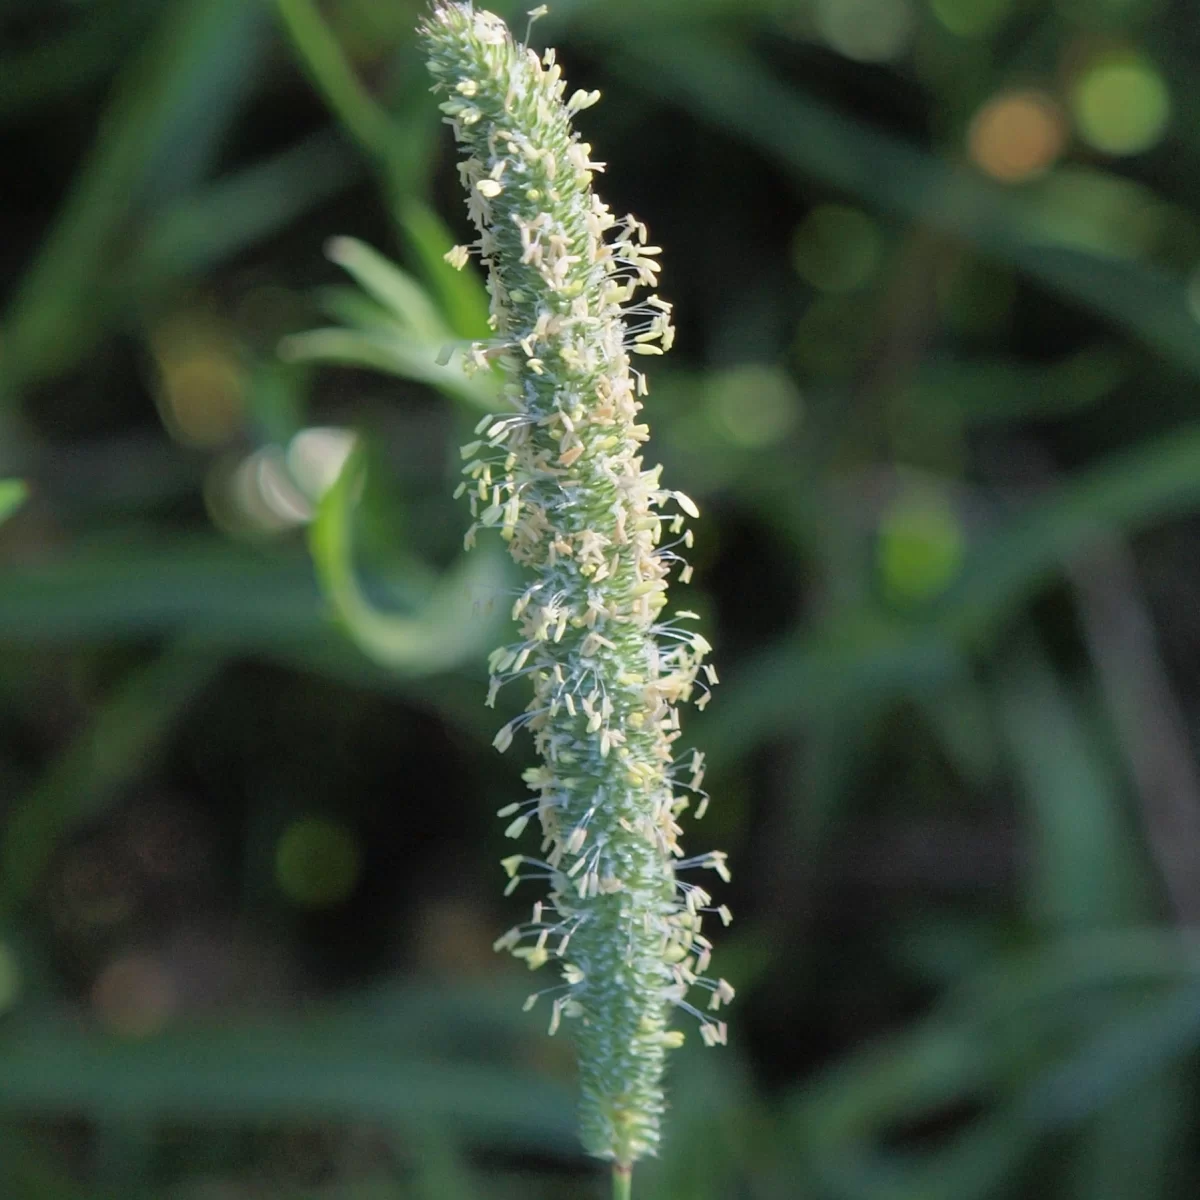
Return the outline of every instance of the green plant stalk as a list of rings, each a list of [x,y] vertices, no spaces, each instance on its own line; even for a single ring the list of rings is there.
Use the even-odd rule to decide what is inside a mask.
[[[529,679],[534,699],[495,736],[502,752],[522,726],[531,731],[541,763],[523,775],[535,798],[500,810],[516,839],[536,816],[542,835],[540,857],[517,853],[504,860],[510,891],[527,878],[546,882],[549,896],[497,942],[535,969],[553,963],[561,980],[528,999],[551,996],[550,1032],[569,1019],[580,1057],[582,1139],[588,1152],[614,1161],[616,1196],[628,1195],[630,1165],[659,1146],[666,1053],[685,1039],[668,1025],[677,1008],[693,1013],[707,1045],[725,1042],[725,1024],[710,1015],[734,995],[729,983],[705,977],[710,954],[701,914],[715,910],[707,892],[678,873],[708,868],[728,878],[723,852],[683,858],[678,821],[696,795],[703,815],[703,755],[677,751],[680,704],[707,701],[715,673],[701,662],[710,645],[686,625],[695,613],[662,620],[670,570],[686,582],[691,571],[674,547],[692,544],[683,520],[698,513],[688,496],[662,487],[659,467],[645,468],[640,451],[650,432],[638,419],[647,385],[631,359],[664,353],[673,339],[669,305],[654,296],[634,303],[636,289],[657,282],[657,250],[636,218],[616,219],[591,189],[597,165],[572,128],[572,115],[594,103],[599,93],[566,93],[552,50],[542,56],[514,40],[500,18],[466,4],[440,2],[420,30],[442,105],[464,157],[459,167],[478,240],[446,255],[458,267],[477,253],[487,270],[494,338],[469,346],[467,372],[499,364],[512,410],[479,423],[478,440],[463,448],[465,481],[473,518],[468,547],[480,528],[495,528],[532,579],[512,608],[520,638],[492,653],[489,704],[511,679]],[[694,987],[708,992],[707,1012],[687,1002]]]
[[[311,0],[275,0],[275,6],[285,31],[295,48],[304,69],[351,136],[376,159],[387,164],[393,126],[388,116],[365,90],[348,65],[318,8]]]
[[[612,1169],[613,1200],[631,1200],[632,1168],[615,1162]]]

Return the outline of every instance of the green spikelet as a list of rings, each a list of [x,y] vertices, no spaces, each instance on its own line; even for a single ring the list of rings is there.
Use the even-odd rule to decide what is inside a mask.
[[[705,978],[711,947],[701,928],[712,899],[678,873],[707,867],[728,878],[722,852],[683,858],[678,820],[696,797],[703,813],[703,757],[677,753],[679,705],[694,699],[702,708],[716,675],[701,662],[709,644],[689,628],[690,612],[662,621],[669,573],[691,574],[677,549],[692,544],[683,520],[698,515],[690,498],[662,487],[659,467],[645,468],[640,453],[649,431],[638,419],[646,384],[630,357],[661,355],[673,341],[669,304],[652,295],[635,303],[634,292],[657,281],[657,247],[648,245],[646,227],[630,216],[618,221],[592,191],[591,148],[572,131],[572,116],[599,97],[578,91],[568,99],[552,50],[541,56],[515,41],[500,18],[461,3],[440,3],[421,30],[442,107],[463,152],[459,169],[478,240],[446,256],[459,267],[477,253],[487,269],[494,339],[468,349],[467,370],[497,362],[507,374],[512,411],[481,422],[478,441],[464,448],[464,484],[473,518],[468,545],[480,527],[495,527],[532,580],[513,608],[519,640],[492,653],[489,704],[504,683],[521,676],[533,686],[528,710],[498,732],[495,747],[505,751],[521,725],[530,730],[541,763],[524,774],[534,799],[502,810],[516,839],[535,818],[542,834],[540,855],[515,854],[503,862],[513,889],[524,879],[545,880],[549,895],[497,943],[536,969],[549,964],[559,978],[544,992],[551,1007],[550,1032],[569,1021],[580,1056],[582,1137],[589,1152],[627,1166],[659,1145],[665,1052],[684,1040],[668,1023],[680,1007],[696,1015],[706,1044],[725,1042],[725,1024],[709,1015],[734,995],[726,981]],[[687,1002],[693,988],[708,991],[705,1012]]]

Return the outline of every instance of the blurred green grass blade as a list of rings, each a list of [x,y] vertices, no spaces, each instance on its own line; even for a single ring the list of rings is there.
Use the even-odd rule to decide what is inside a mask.
[[[112,69],[116,61],[139,37],[159,0],[110,0],[95,5],[68,23],[65,28],[32,47],[0,56],[0,119],[8,119],[36,106],[43,105],[92,86]]]
[[[332,112],[355,141],[374,160],[391,203],[398,226],[444,312],[453,334],[462,340],[489,337],[487,299],[477,275],[470,271],[458,272],[441,258],[455,242],[448,229],[420,196],[438,123],[430,119],[428,106],[421,102],[425,87],[424,72],[412,71],[405,76],[403,94],[395,98],[397,114],[390,114],[362,84],[313,0],[275,0],[277,12],[300,64]]]
[[[1191,1170],[1186,1151],[1194,1107],[1189,1080],[1177,1061],[1150,1075],[1143,1075],[1129,1086],[1120,1089],[1096,1115],[1083,1134],[1071,1162],[1065,1200],[1175,1200],[1178,1180]]]
[[[432,1122],[473,1142],[546,1153],[573,1154],[576,1147],[574,1107],[568,1088],[543,1077],[500,1066],[474,1065],[398,1054],[348,1029],[332,1026],[317,1033],[302,1021],[278,1020],[267,1026],[181,1031],[135,1041],[89,1035],[70,1028],[30,1029],[0,1039],[0,1114],[28,1117],[70,1114],[160,1122],[181,1119],[222,1122],[303,1119],[370,1120],[405,1126]]]
[[[1017,1168],[1043,1137],[1079,1127],[1130,1087],[1161,1078],[1161,1068],[1191,1047],[1200,1030],[1195,998],[1200,969],[1200,943],[1162,929],[1132,929],[1062,939],[989,967],[954,990],[938,1012],[907,1033],[861,1049],[806,1088],[792,1103],[790,1117],[804,1162],[819,1184],[818,1194],[853,1200],[952,1200],[990,1196],[1015,1181]],[[897,1136],[965,1109],[980,1115],[952,1121],[936,1147],[894,1150]],[[1131,1161],[1154,1165],[1160,1152],[1152,1126],[1148,1140],[1128,1145]],[[1098,1014],[1105,1019],[1092,1027],[1080,1014]],[[1177,1108],[1186,1103],[1180,1094],[1167,1090]]]
[[[660,1156],[639,1162],[634,1173],[634,1196],[660,1197],[664,1200],[720,1200],[750,1194],[739,1187],[756,1152],[783,1158],[792,1166],[793,1151],[768,1114],[766,1105],[753,1090],[749,1067],[736,1046],[731,1046],[719,1056],[708,1054],[698,1048],[689,1048],[672,1063],[671,1137],[665,1142]]]
[[[1000,716],[1025,801],[1030,848],[1026,892],[1032,922],[1048,933],[1131,924],[1154,914],[1146,853],[1111,763],[1102,757],[1079,708],[1036,645],[1027,637],[1005,654],[998,688]],[[1181,1079],[1167,1063],[1149,1077],[1144,1070],[1126,1088],[1110,1090],[1106,1103],[1091,1097],[1092,1115],[1062,1158],[1062,1187],[1066,1200],[1149,1200],[1163,1194],[1164,1180],[1177,1166],[1179,1111],[1188,1106]],[[1129,1003],[1119,996],[1096,1001],[1078,1016],[1079,1027],[1093,1033],[1081,1058],[1094,1069],[1115,1064],[1110,1044],[1115,1034],[1125,1044],[1133,1030]]]
[[[996,690],[1000,727],[1004,732],[1023,803],[1030,853],[1026,875],[1027,901],[1034,924],[1050,934],[1135,923],[1149,916],[1148,882],[1143,867],[1144,853],[1111,764],[1100,756],[1092,734],[1073,700],[1039,648],[1027,636],[1006,649]]]
[[[348,237],[336,237],[327,246],[327,256],[344,269],[370,295],[394,315],[398,322],[421,340],[433,342],[446,336],[446,326],[444,320],[423,289],[409,274],[361,241]]]
[[[337,315],[350,323],[350,327],[330,327],[288,336],[281,341],[278,352],[287,361],[341,364],[369,368],[430,385],[480,411],[491,412],[508,406],[500,399],[497,372],[482,370],[467,376],[460,362],[445,361],[447,350],[453,350],[458,340],[423,288],[414,278],[367,245],[352,238],[338,237],[329,242],[326,253],[352,276],[365,293],[361,303],[347,297],[343,288],[323,293]]]
[[[131,672],[104,701],[34,788],[14,805],[4,826],[0,902],[10,909],[28,898],[61,840],[105,808],[119,791],[146,768],[160,742],[167,736],[185,708],[224,665],[220,655],[183,643],[168,649],[146,666]]]
[[[934,693],[925,693],[914,698],[947,759],[966,783],[982,795],[994,787],[1000,773],[1001,753],[991,711],[983,688],[977,680],[965,672]]]
[[[876,210],[929,226],[965,240],[983,253],[1008,262],[1055,291],[1118,323],[1193,375],[1200,376],[1200,328],[1188,305],[1183,280],[1150,265],[1081,253],[1041,243],[1037,233],[1042,222],[1032,203],[997,185],[850,118],[775,79],[758,60],[732,46],[676,31],[666,41],[650,36],[622,40],[620,52],[606,54],[606,63],[637,87],[650,90],[725,129],[806,179],[814,178],[860,198]],[[603,39],[612,33],[602,8],[586,14]]]
[[[0,590],[0,645],[45,646],[68,643],[184,636],[213,650],[264,653],[287,665],[382,691],[404,690],[405,679],[365,658],[333,627],[308,554],[277,550],[256,552],[208,538],[163,545],[136,546],[116,552],[86,552],[65,561],[6,570]],[[474,645],[493,644],[505,605],[491,606],[486,596],[463,642],[468,658]],[[428,597],[424,569],[419,580],[397,573],[386,578],[387,593],[397,604],[417,606]],[[457,725],[471,730],[473,717],[487,718],[475,695],[446,701]]]
[[[455,674],[424,675],[414,678],[391,671],[366,656],[351,642],[333,628],[330,621],[330,636],[324,641],[312,641],[299,645],[274,645],[266,650],[273,661],[296,671],[324,677],[353,687],[369,689],[388,695],[402,696],[425,710],[438,714],[439,718],[464,736],[474,738],[482,748],[490,745],[496,731],[492,711],[482,705],[480,698],[484,693],[483,656],[475,663],[467,663]],[[524,994],[516,1000],[518,1009]],[[501,640],[498,630],[494,642]]]
[[[425,118],[426,107],[413,102],[405,103],[398,118],[389,114],[363,86],[313,0],[275,0],[277,12],[301,65],[336,117],[376,164],[394,208],[397,223],[444,312],[451,336],[443,340],[484,338],[489,335],[487,298],[475,272],[454,270],[441,258],[455,242],[449,231],[420,195],[435,124]],[[396,362],[387,348],[320,330],[317,342],[288,343],[299,355],[372,367],[436,383],[417,361]],[[392,302],[373,285],[383,283],[382,269],[398,270],[379,255],[375,264],[365,262],[361,243],[353,251],[368,275],[359,282],[386,305]],[[455,393],[469,400],[478,394],[475,389],[458,387]],[[354,261],[342,263],[354,272]]]
[[[946,594],[937,622],[956,636],[971,639],[986,637],[1073,555],[1083,553],[1092,539],[1128,534],[1160,520],[1189,512],[1200,506],[1200,425],[1192,424],[1113,456],[1061,483],[1053,492],[1016,516],[991,537],[978,543],[970,553],[960,580]]]
[[[264,18],[259,5],[241,0],[180,0],[166,7],[154,35],[122,74],[94,145],[47,240],[13,298],[4,321],[4,385],[9,393],[71,367],[92,345],[112,313],[103,300],[106,272],[119,233],[128,226],[139,205],[157,190],[159,203],[185,184],[220,137],[252,80]]]
[[[158,1200],[155,1189],[151,1189],[148,1182],[152,1176],[157,1147],[157,1135],[152,1126],[138,1118],[100,1117],[95,1121],[92,1133],[92,1179],[116,1191],[121,1191],[128,1200]]]
[[[859,636],[849,636],[844,628],[823,628],[784,638],[748,659],[738,672],[722,682],[720,714],[696,722],[696,737],[714,768],[744,756],[749,747],[809,721],[814,715],[858,711],[861,720],[863,707],[889,704],[895,697],[942,687],[964,669],[966,660],[950,638],[938,631],[889,624]]]
[[[307,1186],[293,1184],[273,1185],[271,1200],[400,1200],[408,1200],[409,1191],[399,1191],[395,1170],[386,1170],[346,1181]],[[413,1149],[410,1140],[405,1138],[405,1149]]]
[[[997,961],[956,987],[944,1001],[942,1009],[951,1022],[970,1020],[981,1028],[1016,1017],[1023,1022],[1032,1011],[1060,1004],[1075,1012],[1090,1000],[1090,993],[1114,989],[1133,994],[1162,991],[1200,978],[1200,939],[1170,929],[1141,926],[1107,930],[1061,938]]]
[[[358,289],[350,286],[329,286],[320,288],[316,294],[316,300],[323,314],[345,327],[376,334],[396,332],[396,318],[375,300]]]
[[[505,590],[505,573],[495,552],[465,553],[444,576],[417,614],[405,615],[381,612],[368,601],[356,579],[352,548],[354,508],[364,479],[361,454],[351,454],[337,479],[320,500],[310,531],[310,546],[320,583],[343,629],[364,653],[381,665],[413,675],[445,669],[482,650],[491,639],[492,622],[479,617],[484,605],[491,605]]]
[[[792,1106],[790,1127],[820,1195],[845,1200],[974,1200],[992,1195],[1034,1146],[1035,1131],[1011,1111],[998,1111],[949,1136],[948,1146],[924,1153],[885,1150],[882,1143],[897,1129],[979,1101],[991,1085],[993,1069],[986,1046],[965,1029],[929,1024],[911,1034],[862,1051],[807,1090]]]
[[[370,155],[383,163],[389,158],[393,122],[365,89],[345,58],[334,34],[312,0],[275,0],[274,6],[282,26],[302,67],[346,130]]]
[[[795,727],[815,712],[840,704],[887,704],[897,696],[937,689],[955,678],[970,651],[982,646],[1073,556],[1085,552],[1092,539],[1127,534],[1200,507],[1200,426],[1191,425],[1113,456],[1073,476],[971,547],[959,578],[927,612],[907,621],[884,615],[841,614],[835,625],[787,638],[755,656],[723,685],[722,718],[705,721],[703,739],[714,765],[727,756],[744,754],[747,746]]]
[[[1126,357],[1113,347],[1101,345],[1071,354],[1048,367],[1033,367],[1007,358],[979,361],[934,359],[919,366],[906,389],[914,405],[945,410],[970,423],[1059,420],[1087,408],[1111,393],[1128,378],[1130,367]]]
[[[1200,1043],[1200,992],[1194,982],[1159,994],[1113,995],[1074,1013],[1074,1026],[1095,1029],[1079,1048],[1049,1064],[1021,1096],[1028,1120],[1052,1133],[1079,1125],[1076,1141],[1063,1149],[1061,1194],[1081,1200],[1147,1200],[1175,1195],[1174,1184],[1186,1171],[1187,1134],[1196,1106],[1186,1066]]]
[[[24,503],[28,493],[24,483],[17,480],[0,480],[0,524],[6,520]]]
[[[321,599],[307,555],[296,552],[255,552],[206,537],[100,551],[82,551],[69,559],[28,566],[6,567],[0,592],[0,641],[29,645],[93,639],[138,638],[187,633],[219,646],[262,646],[321,637],[324,627]]]
[[[273,156],[189,194],[174,205],[163,210],[151,224],[136,252],[126,277],[138,291],[186,275],[203,273],[280,229],[358,181],[362,165],[337,134],[324,130]]]
[[[792,865],[798,853],[806,861],[820,861],[849,814],[849,800],[881,732],[881,714],[877,705],[834,705],[813,710],[806,727],[803,748],[794,749],[788,768],[791,794],[804,796],[804,803],[791,805],[786,812],[778,814],[776,822],[780,842],[787,847],[781,854],[782,864]],[[794,914],[780,910],[773,915],[790,921]]]
[[[474,1185],[462,1148],[444,1130],[433,1124],[426,1124],[419,1134],[417,1177],[413,1189],[416,1200],[480,1200],[481,1194]]]
[[[1181,1167],[1182,1130],[1194,1102],[1181,1064],[1200,1038],[1200,1009],[1196,1008],[1197,943],[1166,930],[1131,929],[1052,941],[1033,955],[985,972],[946,1010],[997,1041],[1008,1061],[1025,1061],[1014,1100],[1027,1123],[1052,1136],[1075,1128],[1074,1140],[1060,1142],[1055,1185],[1064,1198],[1126,1200],[1167,1195]]]
[[[6,1200],[127,1200],[107,1189],[102,1189],[77,1183],[66,1168],[59,1153],[50,1156],[42,1147],[35,1148],[30,1138],[16,1128],[0,1128],[0,1185]]]
[[[423,98],[426,86],[424,71],[410,70],[401,75],[399,94],[390,97],[395,111],[391,112],[365,87],[314,0],[273,0],[277,15],[301,68],[344,129],[374,163],[390,203],[401,213],[423,190],[433,131],[439,128]]]
[[[400,208],[399,220],[409,246],[414,251],[428,284],[436,295],[450,327],[458,338],[469,340],[485,339],[491,336],[488,297],[476,269],[470,264],[460,272],[442,258],[455,242],[448,228],[431,208],[415,196],[407,199]]]
[[[1193,981],[1148,999],[1122,1021],[1116,1022],[1078,1053],[1049,1066],[1032,1081],[1023,1097],[1031,1119],[1052,1130],[1076,1124],[1098,1111],[1123,1092],[1166,1067],[1186,1060],[1200,1043],[1200,985]]]
[[[497,382],[490,373],[480,372],[468,378],[457,361],[442,365],[436,360],[449,339],[438,343],[419,341],[394,325],[391,330],[361,330],[330,327],[288,336],[280,343],[280,354],[289,362],[325,363],[368,368],[431,386],[479,413],[502,411],[505,406],[498,396]]]
[[[425,291],[413,277],[367,245],[352,238],[334,238],[328,246],[329,257],[344,268],[364,292],[360,303],[348,298],[344,289],[325,290],[324,298],[333,313],[347,321],[351,328],[316,329],[282,338],[280,356],[290,362],[335,362],[344,366],[365,367],[429,385],[481,412],[490,413],[508,406],[499,397],[499,379],[495,371],[463,372],[461,362],[445,361],[446,350],[454,349],[457,339]]]

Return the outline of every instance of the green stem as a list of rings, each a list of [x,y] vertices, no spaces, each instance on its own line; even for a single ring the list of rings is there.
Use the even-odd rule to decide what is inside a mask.
[[[386,164],[392,123],[387,113],[378,106],[359,80],[342,53],[336,38],[311,0],[276,0],[277,11],[302,65],[335,114],[350,134],[369,154]]]
[[[624,1165],[614,1162],[612,1170],[613,1192],[613,1200],[631,1200],[632,1165]]]
[[[395,208],[400,224],[420,252],[420,237],[412,232],[410,223],[430,220],[417,196],[424,167],[420,166],[427,157],[425,139],[426,122],[398,121],[363,84],[314,0],[274,0],[279,21],[299,64],[338,122],[378,170],[387,199]],[[438,275],[449,269],[440,260],[437,265]]]

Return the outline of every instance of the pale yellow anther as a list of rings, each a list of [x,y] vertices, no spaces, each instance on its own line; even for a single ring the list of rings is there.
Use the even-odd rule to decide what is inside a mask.
[[[550,956],[544,946],[533,946],[531,947],[519,947],[513,950],[513,956],[525,959],[529,970],[536,970],[545,964]]]

